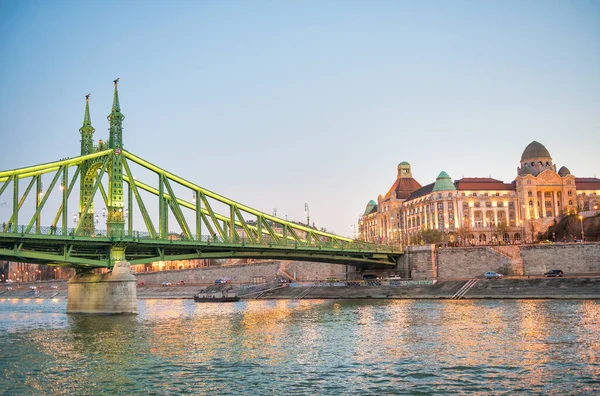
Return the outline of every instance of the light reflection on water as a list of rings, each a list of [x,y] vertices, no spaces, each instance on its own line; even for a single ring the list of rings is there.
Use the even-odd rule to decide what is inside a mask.
[[[65,315],[66,300],[0,300],[0,382],[8,394],[206,394],[215,392],[227,394],[267,393],[272,394],[409,394],[417,393],[434,394],[466,393],[489,394],[524,392],[531,394],[594,394],[600,385],[600,301],[484,300],[480,301],[362,300],[243,301],[231,304],[197,304],[190,300],[140,300],[138,316],[99,316]]]

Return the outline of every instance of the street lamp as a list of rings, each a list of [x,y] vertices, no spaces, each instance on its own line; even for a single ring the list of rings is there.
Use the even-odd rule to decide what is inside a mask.
[[[304,205],[305,213],[307,217],[307,226],[310,227],[309,212],[309,206],[306,202]]]
[[[585,240],[584,235],[583,220],[583,216],[581,214],[579,217],[581,225],[581,230],[582,242],[586,241]]]

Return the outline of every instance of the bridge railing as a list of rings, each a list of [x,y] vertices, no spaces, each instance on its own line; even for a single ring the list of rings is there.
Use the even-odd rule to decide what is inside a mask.
[[[92,231],[80,229],[76,231],[75,228],[65,228],[54,226],[47,226],[33,227],[28,230],[28,226],[20,225],[2,224],[0,227],[0,235],[12,235],[16,234],[23,237],[27,235],[38,235],[63,237],[67,236],[72,238],[79,237],[102,238],[121,238],[137,240],[167,240],[181,242],[205,243],[210,245],[225,244],[230,245],[253,246],[283,247],[302,248],[310,247],[315,248],[339,250],[357,250],[395,252],[402,252],[401,246],[390,246],[367,243],[360,241],[354,241],[346,245],[341,245],[336,241],[314,241],[300,242],[292,240],[282,239],[278,241],[273,241],[268,238],[264,238],[261,242],[240,236],[233,238],[233,240],[224,240],[218,236],[202,235],[198,236],[193,233],[189,239],[183,234],[171,232],[164,238],[157,237],[153,238],[149,232],[130,230],[125,229],[117,235],[114,232],[110,235],[107,234],[107,230],[100,229],[96,229]]]

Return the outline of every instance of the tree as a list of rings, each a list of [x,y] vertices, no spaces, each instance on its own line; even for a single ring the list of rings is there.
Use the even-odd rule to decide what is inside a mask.
[[[438,244],[440,243],[442,239],[442,235],[441,231],[434,229],[425,229],[427,230],[422,230],[420,233],[420,237],[426,245],[427,244]]]
[[[505,221],[500,221],[495,228],[495,230],[498,236],[498,240],[500,241],[504,241],[504,236],[507,232],[509,227],[507,222]]]
[[[471,230],[469,222],[466,222],[464,226],[458,229],[457,232],[461,245],[463,246],[467,245],[468,240],[469,241],[471,233]]]

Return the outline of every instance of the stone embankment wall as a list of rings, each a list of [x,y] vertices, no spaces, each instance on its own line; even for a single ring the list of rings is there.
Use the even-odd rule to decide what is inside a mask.
[[[223,266],[154,272],[145,273],[141,272],[135,274],[139,282],[143,282],[148,285],[169,282],[175,284],[181,281],[194,284],[213,284],[216,279],[227,279],[234,283],[247,283],[260,282],[262,277],[266,281],[271,281],[277,278],[287,278],[286,273],[300,281],[320,279],[324,280],[330,277],[342,278],[347,270],[345,265],[290,261],[268,261],[264,262],[232,266]],[[348,267],[348,271],[353,271],[353,267]]]
[[[568,274],[600,273],[600,243],[570,243],[566,244],[548,244],[524,246],[521,247],[521,255],[523,259],[524,270],[526,275],[540,274],[553,269],[559,269]]]
[[[399,271],[401,275],[415,279],[438,279],[469,278],[481,276],[488,271],[493,271],[510,276],[521,276],[540,275],[552,269],[561,269],[567,274],[600,274],[600,243],[559,243],[555,244],[525,245],[513,246],[509,249],[497,247],[489,247],[483,246],[477,247],[436,249],[433,245],[424,246],[408,247],[399,265]]]
[[[509,299],[600,299],[600,278],[537,278],[535,279],[513,279],[491,280],[479,279],[467,293],[461,298],[466,299],[486,299],[490,298]],[[447,281],[439,281],[431,285],[420,285],[392,286],[382,285],[378,287],[369,287],[325,286],[308,288],[304,287],[289,287],[269,292],[259,297],[265,299],[362,299],[366,298],[379,299],[451,299],[465,284],[466,280],[451,280]]]

